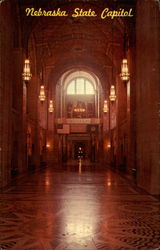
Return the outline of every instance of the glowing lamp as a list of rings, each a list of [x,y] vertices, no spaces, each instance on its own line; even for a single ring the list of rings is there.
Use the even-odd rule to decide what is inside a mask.
[[[74,110],[74,112],[81,113],[83,113],[87,110],[85,108],[77,107],[75,107]]]
[[[114,102],[116,100],[115,89],[114,85],[112,85],[110,89],[110,94],[109,98],[111,102]]]
[[[128,82],[126,81],[128,81],[130,76],[128,66],[128,62],[126,58],[122,60],[121,71],[120,78],[121,76],[122,81]]]
[[[41,102],[45,101],[46,96],[45,95],[44,85],[41,85],[40,89],[40,93],[39,98]]]
[[[32,76],[30,67],[30,63],[29,59],[25,59],[23,71],[22,76],[24,81],[29,81],[30,80]]]
[[[48,111],[51,113],[54,111],[53,102],[54,101],[50,100],[49,105]]]
[[[108,104],[107,100],[104,100],[103,112],[106,113],[108,112]]]

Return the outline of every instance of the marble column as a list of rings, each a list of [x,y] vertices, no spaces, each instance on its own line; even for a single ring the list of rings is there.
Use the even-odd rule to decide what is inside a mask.
[[[137,70],[136,79],[136,96],[137,94],[136,103],[137,108],[136,115],[137,146],[137,177],[138,185],[147,191],[152,194],[160,194],[160,112],[160,43],[160,5],[159,1],[153,0],[139,0],[137,4],[137,11],[136,34],[137,39],[136,44],[136,66]]]

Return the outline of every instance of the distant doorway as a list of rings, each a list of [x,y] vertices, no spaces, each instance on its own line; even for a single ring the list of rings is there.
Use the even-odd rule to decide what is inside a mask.
[[[76,142],[74,145],[74,158],[77,159],[77,158],[81,158],[85,159],[86,157],[86,143],[84,142]]]

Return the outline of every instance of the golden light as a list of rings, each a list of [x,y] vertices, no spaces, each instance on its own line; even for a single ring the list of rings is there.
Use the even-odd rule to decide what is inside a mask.
[[[108,104],[107,100],[104,100],[103,112],[106,113],[108,112]]]
[[[46,145],[46,148],[50,148],[50,144],[48,142]]]
[[[74,112],[81,113],[83,113],[87,110],[84,108],[75,107],[74,110]]]
[[[45,95],[44,85],[41,85],[40,89],[40,93],[39,98],[41,102],[45,101],[46,96]]]
[[[111,85],[110,91],[110,95],[109,98],[111,102],[114,102],[116,100],[115,87],[114,85]]]
[[[109,187],[112,185],[111,181],[108,181],[107,184],[108,188]]]
[[[128,66],[128,62],[126,58],[125,57],[122,61],[121,70],[121,74],[120,74],[122,81],[126,81],[127,82],[128,81],[130,76]]]
[[[50,100],[49,105],[48,111],[51,113],[54,111],[53,102],[54,101]]]
[[[23,71],[22,76],[24,81],[29,81],[30,80],[32,76],[30,67],[30,63],[29,59],[25,59]]]

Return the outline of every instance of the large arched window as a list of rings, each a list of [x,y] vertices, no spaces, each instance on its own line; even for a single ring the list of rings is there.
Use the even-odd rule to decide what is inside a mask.
[[[99,101],[100,101],[99,97],[100,85],[99,80],[94,73],[80,70],[76,70],[76,71],[71,70],[66,72],[65,72],[59,80],[59,84],[57,86],[57,101],[59,104],[59,110],[57,108],[57,115],[60,111],[60,116],[66,118],[97,118],[99,115],[99,106],[100,108]]]
[[[80,77],[76,78],[69,82],[69,83],[67,87],[67,95],[94,95],[95,93],[93,85],[90,81],[84,78]]]

